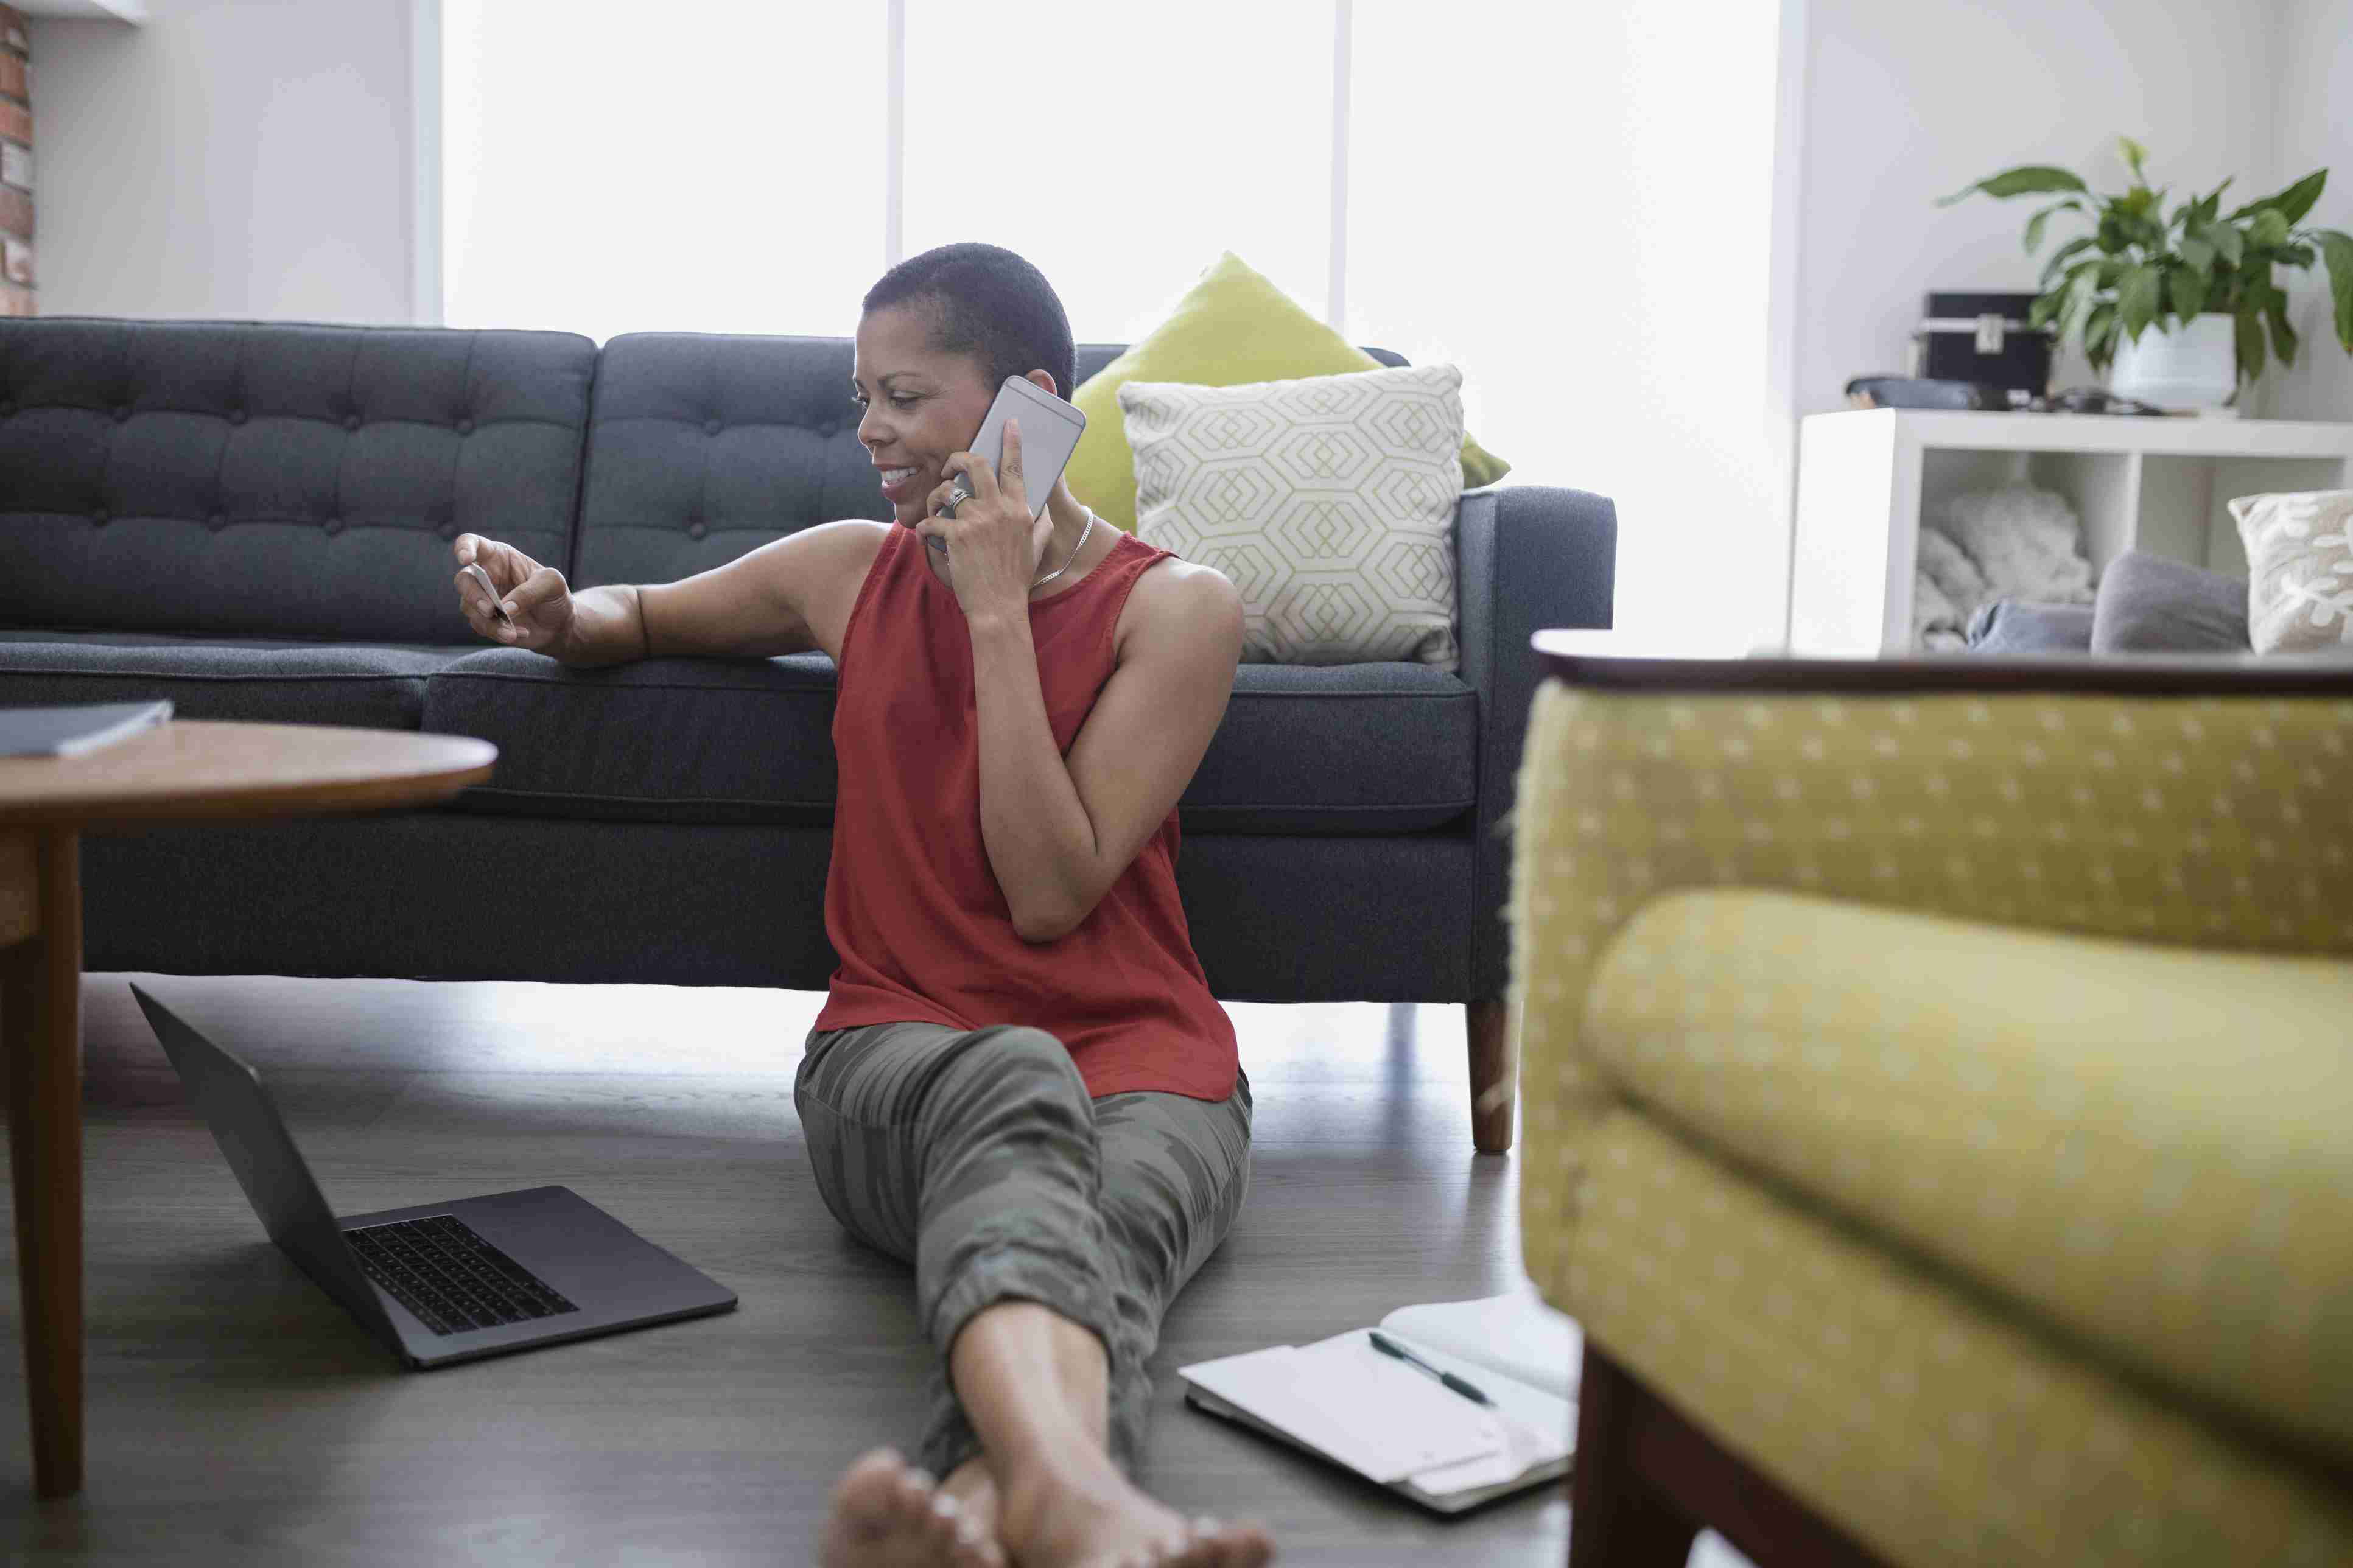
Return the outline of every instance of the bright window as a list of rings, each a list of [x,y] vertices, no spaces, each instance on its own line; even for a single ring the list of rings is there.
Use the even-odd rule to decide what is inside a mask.
[[[659,6],[609,0],[444,0],[444,321],[454,327],[550,327],[598,339],[638,330],[841,335],[855,331],[858,300],[883,269],[887,166],[884,7],[860,0],[820,5],[682,0]]]
[[[1334,16],[1331,5],[1282,0],[1189,0],[1180,8],[1077,0],[907,0],[905,253],[957,241],[1000,244],[1037,265],[1061,298],[1078,342],[1130,342],[1147,333],[1224,250],[1231,250],[1315,316],[1327,313],[1330,234]]]
[[[1618,511],[1617,626],[1701,652],[1778,640],[1784,562],[1766,423],[1766,331],[1778,7],[1750,0],[1672,7],[1637,1],[1549,6],[1459,0],[1441,8],[1403,0],[1360,0],[1356,6],[1345,295],[1350,339],[1463,370],[1466,420],[1472,437],[1514,465],[1505,483],[1563,486],[1610,496]]]
[[[1530,5],[1508,0],[1193,0],[1180,7],[1064,0],[901,0],[900,134],[892,136],[892,0],[810,5],[680,0],[657,11],[607,0],[444,0],[444,317],[450,325],[565,328],[600,339],[636,330],[848,335],[863,293],[894,260],[955,239],[1000,243],[1035,262],[1060,293],[1079,342],[1131,342],[1149,331],[1220,253],[1230,249],[1313,313],[1331,321],[1335,261],[1348,340],[1461,367],[1470,430],[1514,466],[1506,484],[1574,487],[1610,496],[1619,510],[1618,625],[1652,639],[1712,647],[1778,639],[1786,568],[1778,441],[1767,421],[1767,305],[1779,6],[1750,0]],[[1332,232],[1335,122],[1346,126],[1345,232]],[[1335,43],[1345,23],[1350,64],[1345,116],[1335,113]],[[894,151],[901,182],[895,256],[890,205]]]

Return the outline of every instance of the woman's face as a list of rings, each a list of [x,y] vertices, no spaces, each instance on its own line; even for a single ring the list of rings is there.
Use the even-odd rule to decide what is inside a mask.
[[[942,464],[950,455],[969,449],[996,395],[969,354],[935,353],[927,344],[926,320],[913,310],[894,306],[863,317],[855,337],[854,395],[861,408],[858,435],[878,469],[882,493],[893,505],[897,522],[911,528],[926,515],[926,499],[948,477]]]

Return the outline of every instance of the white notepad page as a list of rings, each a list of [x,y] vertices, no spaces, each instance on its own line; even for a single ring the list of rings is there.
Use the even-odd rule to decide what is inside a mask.
[[[1501,1371],[1519,1382],[1574,1401],[1582,1352],[1582,1335],[1574,1320],[1546,1303],[1532,1285],[1525,1282],[1515,1290],[1480,1300],[1413,1305],[1394,1310],[1381,1320],[1380,1327],[1394,1337],[1450,1352]],[[1476,1383],[1476,1373],[1461,1372]]]
[[[1494,1369],[1384,1327],[1385,1335],[1431,1365],[1466,1380],[1493,1400],[1493,1409],[1486,1413],[1504,1440],[1501,1447],[1487,1455],[1410,1473],[1408,1479],[1414,1487],[1435,1497],[1475,1488],[1507,1483],[1539,1466],[1567,1458],[1572,1449],[1576,1417],[1576,1403],[1498,1374]],[[1345,1341],[1366,1342],[1364,1331],[1352,1331],[1304,1350]],[[1415,1375],[1468,1406],[1472,1404],[1417,1372]]]
[[[1378,1482],[1388,1485],[1424,1472],[1505,1455],[1510,1443],[1502,1425],[1488,1411],[1409,1366],[1373,1350],[1362,1330],[1307,1347],[1279,1346],[1178,1369],[1194,1384]]]

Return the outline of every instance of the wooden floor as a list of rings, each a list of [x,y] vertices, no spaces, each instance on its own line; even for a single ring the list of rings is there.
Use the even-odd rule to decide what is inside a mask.
[[[93,974],[85,979],[88,1481],[80,1498],[40,1505],[31,1498],[12,1238],[0,1331],[0,1560],[49,1563],[800,1563],[840,1467],[870,1444],[913,1442],[929,1348],[916,1333],[908,1273],[844,1237],[812,1188],[791,1097],[791,1077],[821,994],[754,990]],[[1552,1488],[1451,1522],[1182,1405],[1176,1365],[1372,1322],[1395,1305],[1499,1293],[1519,1281],[1513,1157],[1474,1156],[1468,1132],[1462,1010],[1444,1005],[1229,1004],[1257,1099],[1252,1192],[1233,1233],[1170,1312],[1155,1367],[1160,1391],[1142,1480],[1177,1508],[1268,1522],[1286,1563],[1551,1565],[1564,1561],[1567,1509]],[[132,979],[265,1072],[332,1205],[343,1214],[550,1183],[567,1184],[740,1292],[736,1312],[427,1373],[406,1373],[269,1244],[126,989]]]

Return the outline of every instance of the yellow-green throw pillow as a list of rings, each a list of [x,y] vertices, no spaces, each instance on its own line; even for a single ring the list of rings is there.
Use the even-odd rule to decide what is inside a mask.
[[[1071,400],[1087,416],[1087,426],[1063,475],[1074,496],[1105,521],[1133,534],[1136,528],[1136,479],[1117,389],[1130,380],[1227,386],[1381,369],[1383,365],[1308,312],[1229,251],[1190,289],[1166,321],[1079,386]],[[1465,436],[1461,451],[1464,489],[1493,483],[1510,468]]]

